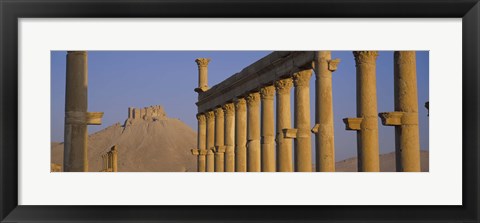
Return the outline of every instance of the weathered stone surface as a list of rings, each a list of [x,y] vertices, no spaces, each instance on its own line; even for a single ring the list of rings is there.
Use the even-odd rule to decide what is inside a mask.
[[[260,96],[259,92],[253,92],[248,95],[246,99],[247,101],[247,172],[261,172],[261,160],[260,131]]]
[[[293,83],[293,80],[290,78],[275,81],[276,97],[277,127],[276,131],[277,153],[277,171],[282,172],[293,172],[292,140],[284,137],[283,129],[291,129],[291,113],[290,94]]]
[[[333,104],[332,87],[332,72],[336,70],[340,59],[331,60],[331,51],[317,51],[315,58],[315,107],[316,105],[315,114],[315,126],[311,129],[315,136],[316,166],[316,170],[320,172],[335,172],[334,122]]]
[[[235,172],[247,172],[247,153],[246,149],[247,139],[247,121],[246,104],[246,100],[243,98],[238,98],[235,102],[235,160]]]
[[[225,119],[225,172],[234,172],[235,170],[235,107],[234,103],[230,103],[226,104],[222,107],[224,111]]]
[[[310,79],[312,75],[312,70],[305,70],[293,74],[293,78],[295,87],[294,101],[295,99],[294,108],[295,109],[294,116],[294,125],[297,132],[294,145],[295,147],[295,163],[294,161],[295,171],[300,172],[312,172],[312,167],[311,163],[312,159],[311,143],[310,120],[310,96],[309,91]]]
[[[272,84],[261,88],[260,92],[261,98],[261,172],[276,172],[275,153],[275,141],[274,104],[275,88]]]

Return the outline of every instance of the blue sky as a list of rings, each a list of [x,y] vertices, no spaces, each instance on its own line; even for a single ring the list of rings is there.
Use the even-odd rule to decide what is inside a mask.
[[[99,111],[104,112],[103,124],[99,126],[89,126],[89,134],[98,131],[117,122],[123,123],[127,117],[127,107],[146,107],[152,105],[162,105],[169,117],[178,118],[197,131],[196,108],[197,95],[194,91],[198,83],[198,73],[195,59],[201,57],[211,58],[208,81],[210,87],[222,81],[245,67],[270,53],[270,51],[88,51],[89,87],[89,111]],[[342,119],[346,117],[355,117],[356,111],[356,90],[355,65],[352,51],[332,51],[332,58],[341,58],[337,71],[333,73],[333,86],[336,160],[342,160],[356,155],[356,133],[352,131],[346,131]],[[63,141],[65,89],[66,51],[51,51],[51,141]],[[377,86],[378,112],[393,111],[394,106],[393,89],[393,51],[380,51],[377,61]],[[428,51],[417,52],[417,74],[419,105],[420,143],[423,150],[428,150],[429,146],[428,137],[429,133],[427,111],[424,107],[424,103],[428,101],[429,89],[429,56]],[[386,127],[382,126],[379,119],[379,133],[380,153],[394,152],[394,127]],[[310,87],[311,93],[311,118],[313,127],[314,115],[314,84],[315,78],[312,74]]]

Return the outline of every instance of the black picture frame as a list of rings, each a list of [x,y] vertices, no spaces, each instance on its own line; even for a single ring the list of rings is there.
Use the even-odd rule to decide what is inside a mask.
[[[0,33],[1,39],[0,62],[0,109],[0,222],[185,222],[189,221],[206,222],[355,222],[479,222],[479,138],[479,117],[480,5],[477,0],[304,0],[243,0],[145,0],[141,1],[129,0],[110,1],[80,0],[0,0]],[[457,206],[216,206],[30,206],[18,205],[18,74],[18,18],[74,18],[76,17],[92,18],[173,17],[201,17],[224,18],[228,17],[271,18],[283,17],[290,18],[301,17],[305,18],[318,17],[349,18],[462,18],[463,54],[462,74],[463,93],[463,143],[463,206]],[[203,193],[215,193],[215,189],[201,189],[192,187]]]

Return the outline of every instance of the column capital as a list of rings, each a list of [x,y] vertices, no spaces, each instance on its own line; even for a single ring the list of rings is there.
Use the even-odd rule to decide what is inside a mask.
[[[275,85],[276,93],[279,94],[289,94],[291,89],[293,85],[293,79],[291,78],[288,78],[284,79],[275,81]]]
[[[355,58],[356,65],[372,63],[375,63],[376,60],[378,55],[378,51],[353,51],[353,54]]]
[[[246,111],[246,99],[244,98],[237,98],[235,101],[235,105],[236,111]]]
[[[205,123],[206,121],[206,115],[203,113],[198,113],[196,116],[197,120],[201,123]]]
[[[222,119],[224,117],[224,113],[222,107],[218,107],[214,110],[215,116],[215,118],[218,119]]]
[[[293,78],[295,87],[300,87],[309,86],[310,82],[310,79],[312,75],[312,70],[310,69],[308,70],[304,70],[293,74]]]
[[[212,120],[214,120],[215,114],[214,116],[214,111],[209,111],[207,112],[206,113],[206,117],[207,121]]]
[[[228,104],[224,104],[222,107],[224,111],[225,115],[230,116],[230,115],[234,115],[235,110],[235,106],[234,103],[226,103]]]
[[[209,63],[212,60],[209,58],[198,58],[194,61],[197,63],[198,67],[207,67]]]
[[[253,92],[249,94],[248,95],[246,98],[248,106],[255,106],[259,105],[260,101],[260,93],[258,92]]]
[[[266,86],[261,88],[260,91],[261,99],[273,100],[274,98],[275,90],[275,86],[271,85],[270,86]]]

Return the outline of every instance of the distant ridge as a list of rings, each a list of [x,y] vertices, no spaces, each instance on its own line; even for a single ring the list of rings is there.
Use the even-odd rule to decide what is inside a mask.
[[[118,145],[118,172],[197,172],[196,157],[191,154],[191,149],[196,148],[196,132],[187,125],[178,119],[168,118],[161,106],[152,106],[147,108],[139,109],[129,108],[129,115],[122,126],[119,122],[104,129],[92,134],[88,136],[89,144],[89,172],[99,172],[102,168],[102,155],[108,152],[113,145]],[[63,164],[63,143],[52,143],[51,163]]]

